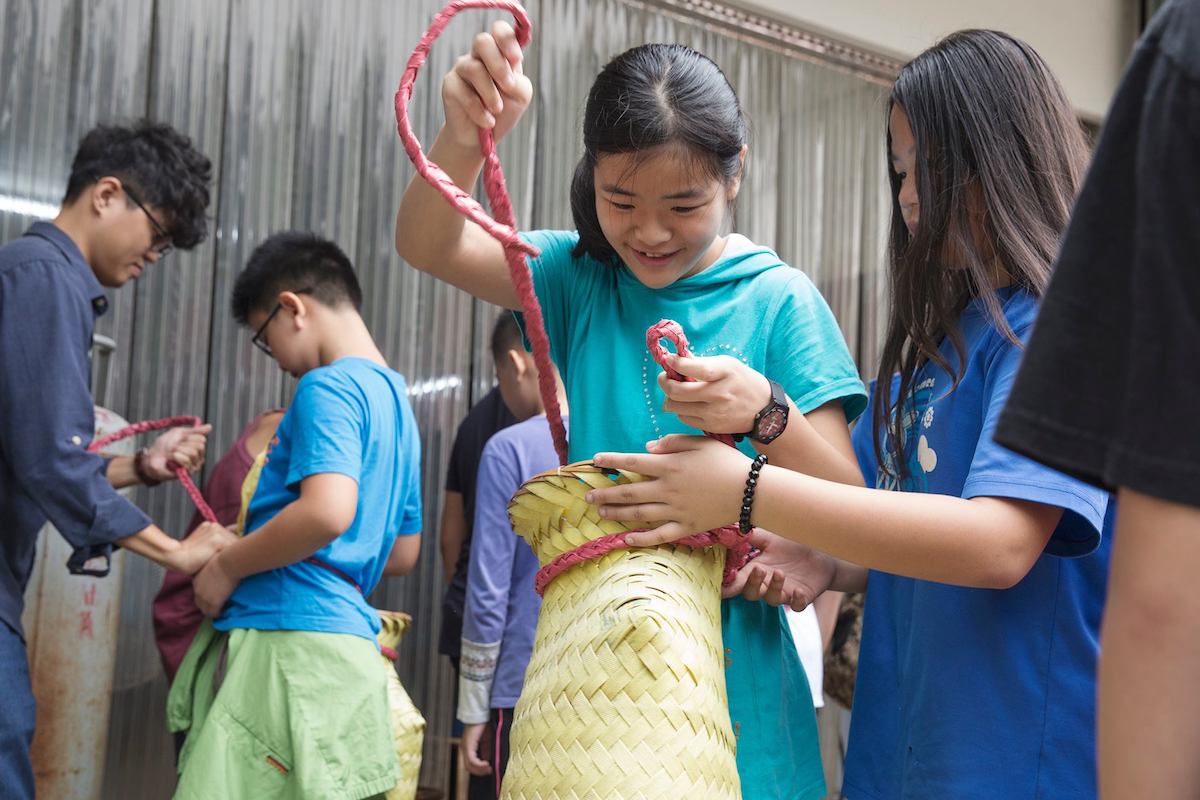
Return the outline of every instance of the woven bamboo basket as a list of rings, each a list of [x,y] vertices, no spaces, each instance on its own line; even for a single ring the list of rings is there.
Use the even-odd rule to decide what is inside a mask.
[[[386,656],[381,656],[387,665],[388,683],[387,690],[389,711],[395,742],[395,748],[400,764],[400,781],[385,794],[386,800],[412,800],[416,797],[422,750],[425,721],[404,689],[392,661]],[[411,623],[411,617],[406,613],[380,610],[381,630],[377,637],[380,645],[395,651],[403,635]]]
[[[567,569],[546,587],[524,688],[514,714],[509,761],[500,796],[508,800],[631,800],[673,798],[740,799],[734,740],[727,706],[721,632],[720,589],[725,552],[721,547],[697,548],[672,546],[614,551]],[[640,474],[600,470],[588,460],[541,474],[522,485],[508,508],[514,530],[530,544],[542,564],[599,536],[635,529],[632,525],[603,519],[583,498],[590,488],[641,481]]]

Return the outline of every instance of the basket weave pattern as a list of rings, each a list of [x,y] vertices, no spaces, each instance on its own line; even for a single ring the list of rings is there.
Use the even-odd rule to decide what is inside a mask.
[[[727,705],[721,632],[720,587],[725,554],[723,547],[695,548],[668,546],[611,552],[563,572],[546,588],[523,692],[515,710],[508,765],[500,796],[508,800],[545,800],[697,798],[728,800],[740,798],[733,737]],[[590,488],[643,480],[635,473],[603,471],[588,462],[580,462],[534,477],[517,492],[508,508],[515,531],[529,542],[542,564],[599,536],[637,529],[635,525],[602,519],[583,497]]]
[[[384,795],[387,800],[413,800],[416,796],[421,761],[424,729],[426,722],[403,687],[392,661],[383,655],[387,671],[387,697],[396,751],[400,764],[400,781]],[[411,617],[406,613],[380,610],[381,630],[377,637],[379,644],[394,651],[411,623]]]

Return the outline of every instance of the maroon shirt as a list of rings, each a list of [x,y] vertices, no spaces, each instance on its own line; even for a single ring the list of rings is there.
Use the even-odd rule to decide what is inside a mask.
[[[203,613],[195,606],[191,576],[177,571],[167,571],[161,588],[151,605],[156,644],[169,682],[173,679],[203,619]],[[246,442],[265,414],[257,417],[249,423],[232,446],[215,465],[203,489],[202,493],[222,525],[236,524],[240,509],[242,485],[253,464],[254,455],[248,452]],[[200,525],[202,519],[198,512],[192,518],[184,538]]]

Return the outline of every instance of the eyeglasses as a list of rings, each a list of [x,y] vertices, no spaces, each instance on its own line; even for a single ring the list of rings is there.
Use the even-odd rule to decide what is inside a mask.
[[[129,187],[123,187],[127,197],[137,205],[149,220],[155,232],[156,236],[151,245],[151,249],[157,254],[160,259],[168,255],[174,248],[172,241],[172,235],[159,223]]]
[[[277,302],[272,310],[263,323],[256,331],[251,341],[253,345],[269,356],[274,357],[269,343],[263,337],[267,328],[275,317],[283,307],[281,302]],[[301,288],[303,289],[292,290],[294,294],[312,294],[313,288]]]

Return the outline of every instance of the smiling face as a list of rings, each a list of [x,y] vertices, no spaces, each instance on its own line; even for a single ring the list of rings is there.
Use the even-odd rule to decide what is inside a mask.
[[[594,172],[595,200],[598,221],[606,240],[639,281],[650,288],[662,288],[701,271],[714,263],[724,247],[724,239],[719,235],[728,207],[738,192],[738,178],[729,183],[706,174],[686,152],[674,147],[662,147],[649,152],[599,155]]]

